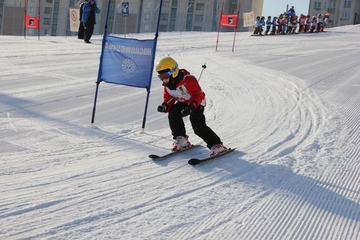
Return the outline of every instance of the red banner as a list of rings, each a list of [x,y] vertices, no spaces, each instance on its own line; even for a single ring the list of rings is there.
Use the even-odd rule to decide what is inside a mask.
[[[39,17],[32,17],[26,14],[25,23],[26,23],[25,26],[27,28],[34,29],[38,29],[39,31],[40,27],[40,24]]]
[[[237,28],[238,20],[238,15],[234,14],[222,14],[220,23],[222,27],[223,26],[235,28]]]

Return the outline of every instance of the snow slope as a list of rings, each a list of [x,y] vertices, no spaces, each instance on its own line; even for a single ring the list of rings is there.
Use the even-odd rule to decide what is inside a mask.
[[[160,33],[155,61],[170,54],[180,65],[199,77],[203,63],[207,65],[200,79],[200,83],[207,96],[206,116],[208,125],[216,131],[227,147],[238,147],[236,152],[221,159],[193,167],[186,163],[190,157],[205,157],[210,153],[205,147],[187,152],[159,162],[152,162],[147,156],[151,153],[167,153],[172,143],[166,115],[155,111],[162,100],[162,86],[154,71],[145,131],[141,131],[146,94],[144,89],[100,83],[94,127],[90,125],[101,46],[101,36],[94,36],[90,46],[73,37],[43,37],[39,40],[31,37],[0,36],[1,51],[0,80],[0,239],[257,239],[334,239],[359,240],[360,234],[360,25],[335,28],[326,33],[284,36],[250,37],[248,33],[237,33],[235,49],[232,53],[233,33],[220,33],[218,51],[214,51],[217,33]],[[191,142],[205,145],[194,133],[186,120]],[[154,38],[152,34],[138,34],[135,38]]]

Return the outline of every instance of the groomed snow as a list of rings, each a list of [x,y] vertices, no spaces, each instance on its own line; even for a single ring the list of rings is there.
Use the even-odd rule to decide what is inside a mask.
[[[221,33],[217,52],[215,48],[217,33],[184,32],[160,33],[155,61],[169,55],[177,60],[181,68],[185,68],[196,76],[200,75],[203,63],[207,65],[200,78],[200,83],[207,96],[206,116],[208,125],[220,136],[227,147],[237,147],[237,151],[223,158],[193,167],[187,164],[189,157],[204,157],[210,154],[203,141],[194,134],[187,118],[186,123],[191,142],[204,145],[197,151],[190,151],[159,162],[154,162],[147,157],[150,153],[163,154],[171,149],[172,141],[166,114],[157,113],[156,108],[162,101],[161,82],[154,71],[145,131],[141,130],[147,90],[104,83],[100,83],[94,127],[90,125],[100,56],[102,36],[94,36],[91,44],[86,44],[74,37],[28,37],[0,36],[1,51],[0,83],[0,239],[214,239],[323,239],[360,240],[360,25],[328,29],[327,33],[260,37],[251,37],[249,33],[237,32],[235,49],[232,53],[233,33]],[[151,39],[155,34],[137,34],[129,37]]]

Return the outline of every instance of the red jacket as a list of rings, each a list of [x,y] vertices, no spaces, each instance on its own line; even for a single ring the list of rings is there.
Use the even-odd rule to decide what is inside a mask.
[[[172,90],[167,87],[166,84],[163,84],[164,88],[164,102],[168,104],[169,107],[168,110],[169,111],[176,101],[182,102],[188,105],[192,105],[196,108],[201,105],[204,106],[206,105],[205,94],[202,90],[195,76],[191,75],[188,71],[184,69],[179,69],[183,74],[183,78],[179,80],[176,86],[176,90]]]

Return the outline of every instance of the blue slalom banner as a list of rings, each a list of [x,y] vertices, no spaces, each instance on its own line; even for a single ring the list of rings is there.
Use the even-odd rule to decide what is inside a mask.
[[[155,49],[154,39],[146,40],[123,38],[112,36],[106,36],[104,49],[103,50],[103,55],[100,72],[100,79],[105,82],[143,88],[149,88],[153,69],[153,64]]]
[[[154,39],[146,40],[142,40],[112,36],[107,35],[107,27],[109,16],[111,0],[108,1],[106,20],[102,42],[102,47],[101,51],[99,69],[97,78],[93,109],[91,121],[92,126],[94,124],[99,85],[102,81],[115,84],[119,84],[133,87],[146,88],[147,93],[143,120],[142,127],[142,131],[144,131],[151,87],[151,81],[153,72],[156,48],[159,29],[162,6],[163,0],[159,0],[159,8],[156,32]],[[123,12],[125,13],[129,11],[129,4],[127,1],[123,6]]]

